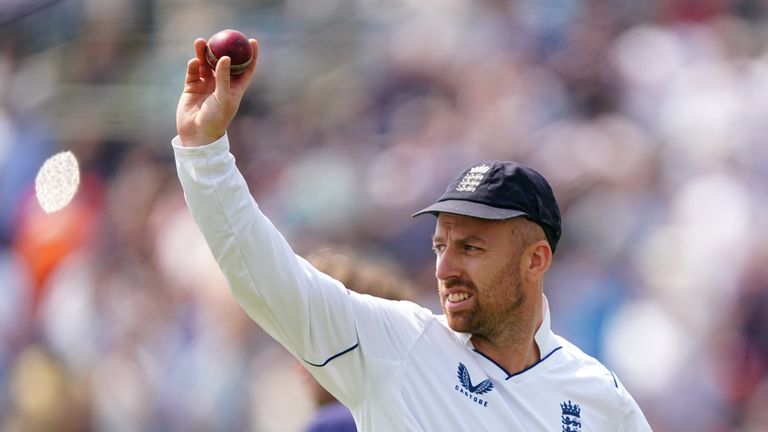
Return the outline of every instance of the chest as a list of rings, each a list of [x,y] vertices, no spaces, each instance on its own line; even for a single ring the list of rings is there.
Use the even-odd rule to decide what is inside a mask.
[[[424,425],[423,430],[553,431],[576,432],[591,430],[614,430],[613,416],[607,415],[600,395],[595,395],[587,382],[570,373],[568,365],[563,363],[563,356],[556,351],[524,372],[510,377],[494,363],[465,345],[446,342],[440,334],[427,334],[415,347],[397,380],[404,408],[415,425]]]

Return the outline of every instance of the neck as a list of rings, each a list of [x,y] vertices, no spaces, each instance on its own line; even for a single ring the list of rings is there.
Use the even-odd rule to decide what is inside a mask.
[[[521,308],[520,313],[516,313],[507,327],[507,331],[492,337],[487,337],[479,335],[473,335],[471,340],[475,349],[495,362],[511,374],[517,373],[533,365],[540,360],[540,350],[535,340],[535,334],[541,325],[544,317],[542,294],[532,296],[529,304]]]

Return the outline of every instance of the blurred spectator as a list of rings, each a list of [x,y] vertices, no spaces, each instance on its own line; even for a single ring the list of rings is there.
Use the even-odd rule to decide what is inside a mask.
[[[63,365],[42,346],[30,345],[20,352],[11,370],[12,379],[9,386],[12,411],[0,423],[3,430],[14,431],[37,431],[54,430],[66,432],[72,432],[88,430],[88,406],[84,389],[68,375]]]

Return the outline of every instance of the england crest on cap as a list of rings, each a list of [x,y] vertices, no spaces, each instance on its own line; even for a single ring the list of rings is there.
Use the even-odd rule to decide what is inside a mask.
[[[458,184],[455,191],[462,192],[475,192],[484,179],[486,175],[491,168],[489,165],[482,164],[471,168],[464,176]]]

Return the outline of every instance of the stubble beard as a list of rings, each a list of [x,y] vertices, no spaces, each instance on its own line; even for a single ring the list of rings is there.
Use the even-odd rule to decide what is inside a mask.
[[[461,286],[467,287],[475,297],[475,306],[470,310],[454,313],[450,313],[446,310],[444,302],[440,302],[447,319],[448,323],[452,330],[468,334],[490,341],[502,341],[513,342],[519,339],[524,339],[525,332],[521,332],[525,322],[531,320],[530,308],[526,308],[528,297],[522,285],[521,278],[518,272],[520,260],[516,262],[511,262],[499,272],[497,276],[491,279],[490,287],[485,289],[485,297],[482,301],[477,288],[471,280],[465,278],[448,281],[444,284],[446,288]],[[494,294],[487,293],[492,287],[505,287]]]

